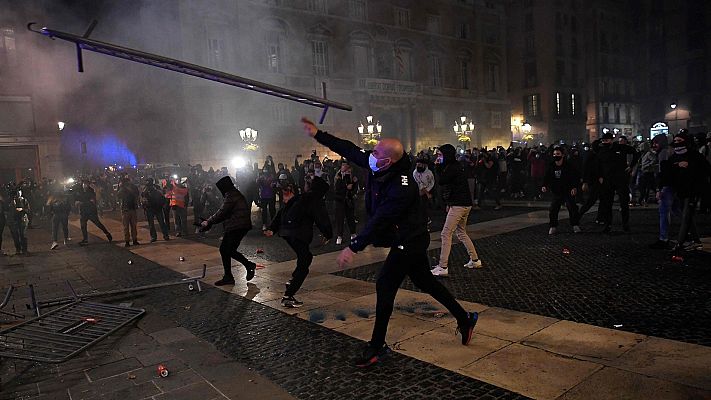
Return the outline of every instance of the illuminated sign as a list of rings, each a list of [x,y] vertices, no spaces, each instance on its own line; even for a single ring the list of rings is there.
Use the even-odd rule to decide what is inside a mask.
[[[650,130],[650,139],[655,137],[656,136],[661,134],[668,135],[668,125],[662,122],[658,122],[654,124]]]

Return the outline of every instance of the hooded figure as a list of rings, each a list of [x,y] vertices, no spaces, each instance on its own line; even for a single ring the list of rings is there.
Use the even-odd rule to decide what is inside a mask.
[[[472,201],[468,186],[467,179],[463,167],[456,159],[456,149],[450,144],[446,144],[438,148],[442,155],[441,161],[436,167],[436,171],[439,178],[438,183],[441,187],[441,191],[444,202],[448,206],[472,207]]]

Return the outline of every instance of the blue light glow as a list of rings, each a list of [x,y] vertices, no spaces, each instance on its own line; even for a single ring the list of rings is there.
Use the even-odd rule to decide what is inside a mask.
[[[81,130],[73,130],[66,132],[66,129],[61,138],[62,144],[62,150],[65,157],[79,161],[84,158],[88,164],[96,166],[104,166],[113,164],[118,165],[133,165],[137,164],[137,158],[128,146],[125,141],[118,137],[114,132],[106,131],[99,133]],[[82,154],[82,143],[86,143],[86,154]]]

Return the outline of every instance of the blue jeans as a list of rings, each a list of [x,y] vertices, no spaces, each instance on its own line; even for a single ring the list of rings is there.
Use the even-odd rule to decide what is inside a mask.
[[[662,187],[660,192],[659,215],[659,229],[660,227],[659,239],[663,241],[668,241],[668,234],[671,217],[671,212],[678,216],[680,212],[677,204],[675,204],[673,190],[669,187]]]

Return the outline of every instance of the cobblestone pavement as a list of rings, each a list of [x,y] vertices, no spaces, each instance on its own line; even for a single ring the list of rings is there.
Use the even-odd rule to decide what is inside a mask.
[[[146,292],[114,300],[133,302],[133,306],[146,308],[148,314],[139,324],[140,330],[116,335],[95,348],[101,356],[94,356],[91,350],[76,362],[57,367],[4,362],[2,398],[45,399],[84,398],[119,398],[129,400],[152,396],[156,399],[213,399],[206,385],[231,379],[236,368],[246,368],[244,374],[254,373],[257,377],[238,383],[246,388],[249,398],[275,398],[268,392],[258,392],[248,387],[262,376],[270,380],[262,382],[265,388],[271,381],[298,398],[339,399],[380,399],[384,397],[400,398],[517,399],[522,396],[394,352],[391,361],[366,372],[352,366],[353,358],[364,342],[238,296],[209,287],[201,293],[188,292],[184,286]],[[34,277],[40,298],[53,297],[61,291],[61,266],[66,269],[65,278],[77,282],[79,292],[100,288],[134,286],[177,279],[182,275],[133,254],[122,248],[99,243],[83,248],[74,245],[56,252],[44,251],[48,243],[46,231],[29,230],[31,257],[7,257],[1,263],[5,276],[17,276],[8,280],[15,284],[28,283],[20,271],[31,264],[39,268],[55,259],[50,277]],[[177,374],[187,374],[181,380],[195,392],[161,395],[172,390],[187,390],[183,387],[160,387],[172,382],[154,377],[156,354],[164,351],[181,354],[178,360],[168,359]],[[228,359],[210,364],[200,387],[195,388],[188,358],[205,351],[206,344],[215,346]],[[163,348],[155,344],[166,338],[163,330],[180,329],[186,334],[197,336],[201,344],[184,344],[178,340]],[[26,299],[18,297],[16,301],[19,310]],[[158,322],[143,322],[159,316]],[[77,238],[78,232],[72,227],[72,234]],[[231,398],[239,398],[239,391]]]
[[[256,254],[259,249],[265,252],[260,253],[260,257],[272,262],[284,262],[295,258],[295,254],[289,247],[283,239],[276,237],[269,239],[264,237],[260,231],[261,221],[260,212],[255,212],[252,219],[256,228],[249,232],[241,244],[240,248],[244,254]],[[517,206],[506,206],[497,211],[490,207],[472,211],[469,217],[469,224],[498,219],[540,210],[540,208]],[[316,255],[323,254],[340,250],[349,244],[349,233],[344,231],[344,241],[342,245],[335,245],[335,238],[325,245],[321,245],[319,233],[315,228],[314,233],[314,240],[312,244],[312,252]],[[220,243],[219,239],[221,230],[218,226],[205,236],[195,235],[190,235],[188,239],[218,247]],[[431,216],[432,222],[431,231],[438,231],[442,228],[446,214],[443,210],[431,210]],[[360,209],[357,217],[359,221],[358,227],[362,228],[367,219],[364,209]],[[329,213],[333,218],[333,212]]]
[[[549,236],[545,224],[474,241],[485,267],[481,270],[469,270],[459,267],[469,259],[462,244],[453,245],[449,277],[438,278],[459,299],[546,316],[704,345],[711,345],[711,254],[706,252],[687,253],[682,263],[674,263],[665,251],[647,249],[647,245],[655,241],[658,233],[657,209],[635,209],[632,213],[632,235],[619,232],[609,235],[599,234],[600,227],[591,223],[583,223],[583,234],[572,234],[566,220],[562,221],[557,235]],[[374,281],[376,273],[382,262],[336,273],[335,274],[367,281]],[[711,236],[711,216],[699,216],[697,221],[701,236]],[[429,252],[434,264],[439,256],[439,248]],[[418,290],[407,279],[403,288]],[[679,227],[672,225],[672,233]]]

